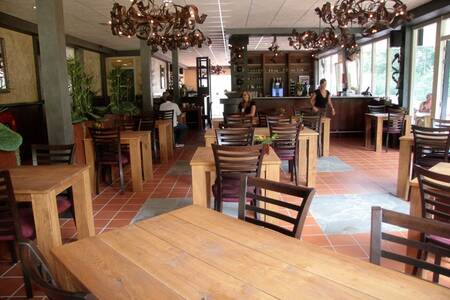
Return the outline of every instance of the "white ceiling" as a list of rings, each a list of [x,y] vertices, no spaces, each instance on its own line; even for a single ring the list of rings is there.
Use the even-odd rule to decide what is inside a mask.
[[[313,10],[318,6],[320,6],[328,0],[180,0],[174,0],[173,3],[184,4],[193,4],[198,6],[200,12],[208,15],[206,22],[199,27],[213,40],[212,46],[180,52],[180,62],[189,66],[195,66],[195,56],[210,56],[212,64],[227,65],[229,59],[227,46],[228,38],[225,33],[227,29],[246,28],[271,28],[318,27],[318,18]],[[101,45],[118,50],[133,50],[139,48],[139,41],[135,38],[130,39],[113,36],[108,26],[99,24],[108,22],[113,0],[64,0],[65,30],[67,34]],[[28,21],[36,23],[36,12],[33,8],[34,2],[40,0],[0,0],[0,11]],[[249,50],[265,50],[270,44],[273,38],[256,36],[250,39]],[[403,0],[410,10],[430,0]],[[280,37],[278,41],[281,49],[287,48],[287,39]],[[130,2],[129,0],[117,1],[128,6]]]

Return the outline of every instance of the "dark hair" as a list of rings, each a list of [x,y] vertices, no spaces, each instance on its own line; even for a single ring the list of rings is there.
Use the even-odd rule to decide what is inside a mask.
[[[322,78],[320,81],[320,85],[321,85],[327,81],[325,78]]]

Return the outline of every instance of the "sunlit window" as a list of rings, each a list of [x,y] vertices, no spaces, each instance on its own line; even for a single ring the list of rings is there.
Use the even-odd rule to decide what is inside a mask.
[[[360,88],[361,92],[363,92],[367,90],[372,91],[372,44],[368,44],[361,47],[360,58],[361,56],[361,83]]]
[[[373,77],[374,75],[373,84],[374,84],[373,89],[373,95],[383,97],[386,95],[386,82],[387,76],[386,78],[387,70],[387,39],[384,39],[374,43],[374,56]]]

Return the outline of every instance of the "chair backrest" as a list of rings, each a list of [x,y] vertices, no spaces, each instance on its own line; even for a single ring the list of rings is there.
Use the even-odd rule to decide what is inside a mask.
[[[41,165],[67,164],[74,164],[75,144],[63,145],[42,145],[34,144],[31,146],[32,152],[32,162],[34,166]]]
[[[239,146],[249,146],[253,145],[254,128],[250,127],[251,128],[234,128],[220,129],[216,129],[216,141],[218,145]]]
[[[368,112],[371,113],[385,113],[386,111],[386,106],[384,105],[368,105]]]
[[[424,167],[429,168],[433,166],[439,162],[448,161],[450,141],[450,128],[428,128],[424,127],[412,126],[413,133],[414,139],[414,163]]]
[[[118,160],[121,164],[121,153],[120,134],[120,130],[117,126],[116,128],[89,128],[90,133],[92,137],[93,141],[96,163],[106,161]]]
[[[404,111],[399,111],[397,112],[388,112],[387,127],[390,131],[395,131],[401,133],[403,133],[405,115]]]
[[[221,123],[220,125],[219,123],[219,128],[223,129],[230,128],[253,128],[253,124],[251,123]]]
[[[174,114],[174,110],[168,110],[166,111],[155,111],[155,115],[156,119],[161,120],[171,120],[172,122],[172,128],[173,126]]]
[[[265,113],[258,113],[259,125],[259,127],[265,127],[269,126],[267,124],[267,114]]]
[[[211,144],[214,155],[216,170],[216,183],[219,193],[220,200],[227,198],[239,198],[239,190],[234,188],[238,188],[241,175],[245,175],[259,177],[261,173],[261,168],[263,156],[263,145],[245,146],[223,146],[215,144]],[[224,188],[224,184],[229,184],[233,184],[233,189]]]
[[[450,224],[450,176],[437,173],[416,165],[415,168],[415,173],[418,178],[421,197],[422,209],[422,217],[436,220]]]
[[[88,299],[93,300],[97,298],[91,294],[79,292],[71,292],[61,289],[49,269],[47,262],[33,242],[23,240],[19,242],[19,250],[24,272],[28,275],[32,282],[41,290],[45,293],[50,300],[73,300]]]
[[[16,239],[21,237],[21,233],[18,216],[17,203],[14,194],[9,171],[5,170],[0,170],[0,236],[5,237],[12,237]]]
[[[420,241],[410,240],[407,238],[396,235],[390,233],[382,232],[382,223],[393,225],[406,229],[420,232],[423,235],[432,235],[450,239],[450,224],[437,221],[412,216],[384,209],[380,207],[372,207],[371,234],[370,262],[379,265],[382,257],[391,260],[397,261],[417,268],[426,270],[446,276],[450,276],[450,269],[446,267],[437,265],[426,261],[415,258],[399,253],[395,253],[386,249],[382,249],[382,241],[387,241],[392,243],[417,249],[432,254],[437,254],[443,257],[449,257],[450,253],[450,249]]]
[[[276,231],[293,237],[300,238],[309,208],[315,192],[313,188],[292,185],[253,177],[241,176],[241,187],[239,207],[239,219],[247,221]],[[270,198],[261,194],[261,190],[271,191],[300,198],[298,203],[287,202],[276,199]],[[276,223],[267,222],[266,217],[271,217],[277,219]],[[289,214],[280,213],[280,208],[284,208],[286,212],[289,210]],[[275,209],[268,209],[265,204],[273,205]],[[289,229],[282,225],[284,223],[289,226]]]
[[[138,123],[138,131],[151,131],[153,132],[155,128],[155,123],[153,118],[149,116],[147,117],[141,117]]]
[[[120,129],[126,131],[124,130],[131,131],[135,131],[137,128],[137,124],[136,119],[132,118],[123,118],[120,122]]]
[[[267,119],[267,126],[269,126],[269,127],[274,124],[290,124],[292,121],[292,119],[293,118],[282,115],[270,116],[268,114]]]
[[[225,115],[224,120],[225,124],[229,125],[232,124],[248,124],[252,125],[252,121],[253,121],[252,117],[241,116],[237,115]]]
[[[316,131],[320,133],[321,131],[321,116],[319,115],[302,115],[301,121],[304,125],[304,126]]]
[[[277,154],[281,160],[290,160],[296,158],[296,154],[298,153],[299,142],[298,138],[300,133],[301,123],[300,122],[296,123],[291,123],[287,124],[281,123],[271,124],[270,128],[270,136],[275,136],[276,134],[276,139],[273,141],[272,146]]]
[[[306,115],[318,115],[311,109],[313,108],[303,108],[299,109],[295,109],[294,111],[294,115],[298,117],[300,117]]]
[[[432,127],[439,128],[450,128],[450,120],[438,119],[433,119],[432,122]]]

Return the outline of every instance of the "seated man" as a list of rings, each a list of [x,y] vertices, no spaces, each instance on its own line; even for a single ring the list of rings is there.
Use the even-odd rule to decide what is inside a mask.
[[[175,138],[175,143],[177,148],[182,147],[185,145],[181,143],[184,138],[187,129],[186,125],[179,123],[178,122],[177,117],[181,115],[182,113],[179,107],[176,103],[172,102],[172,96],[169,92],[164,92],[162,97],[163,97],[164,102],[160,105],[160,111],[168,111],[173,110],[174,112],[173,118],[173,122]]]

